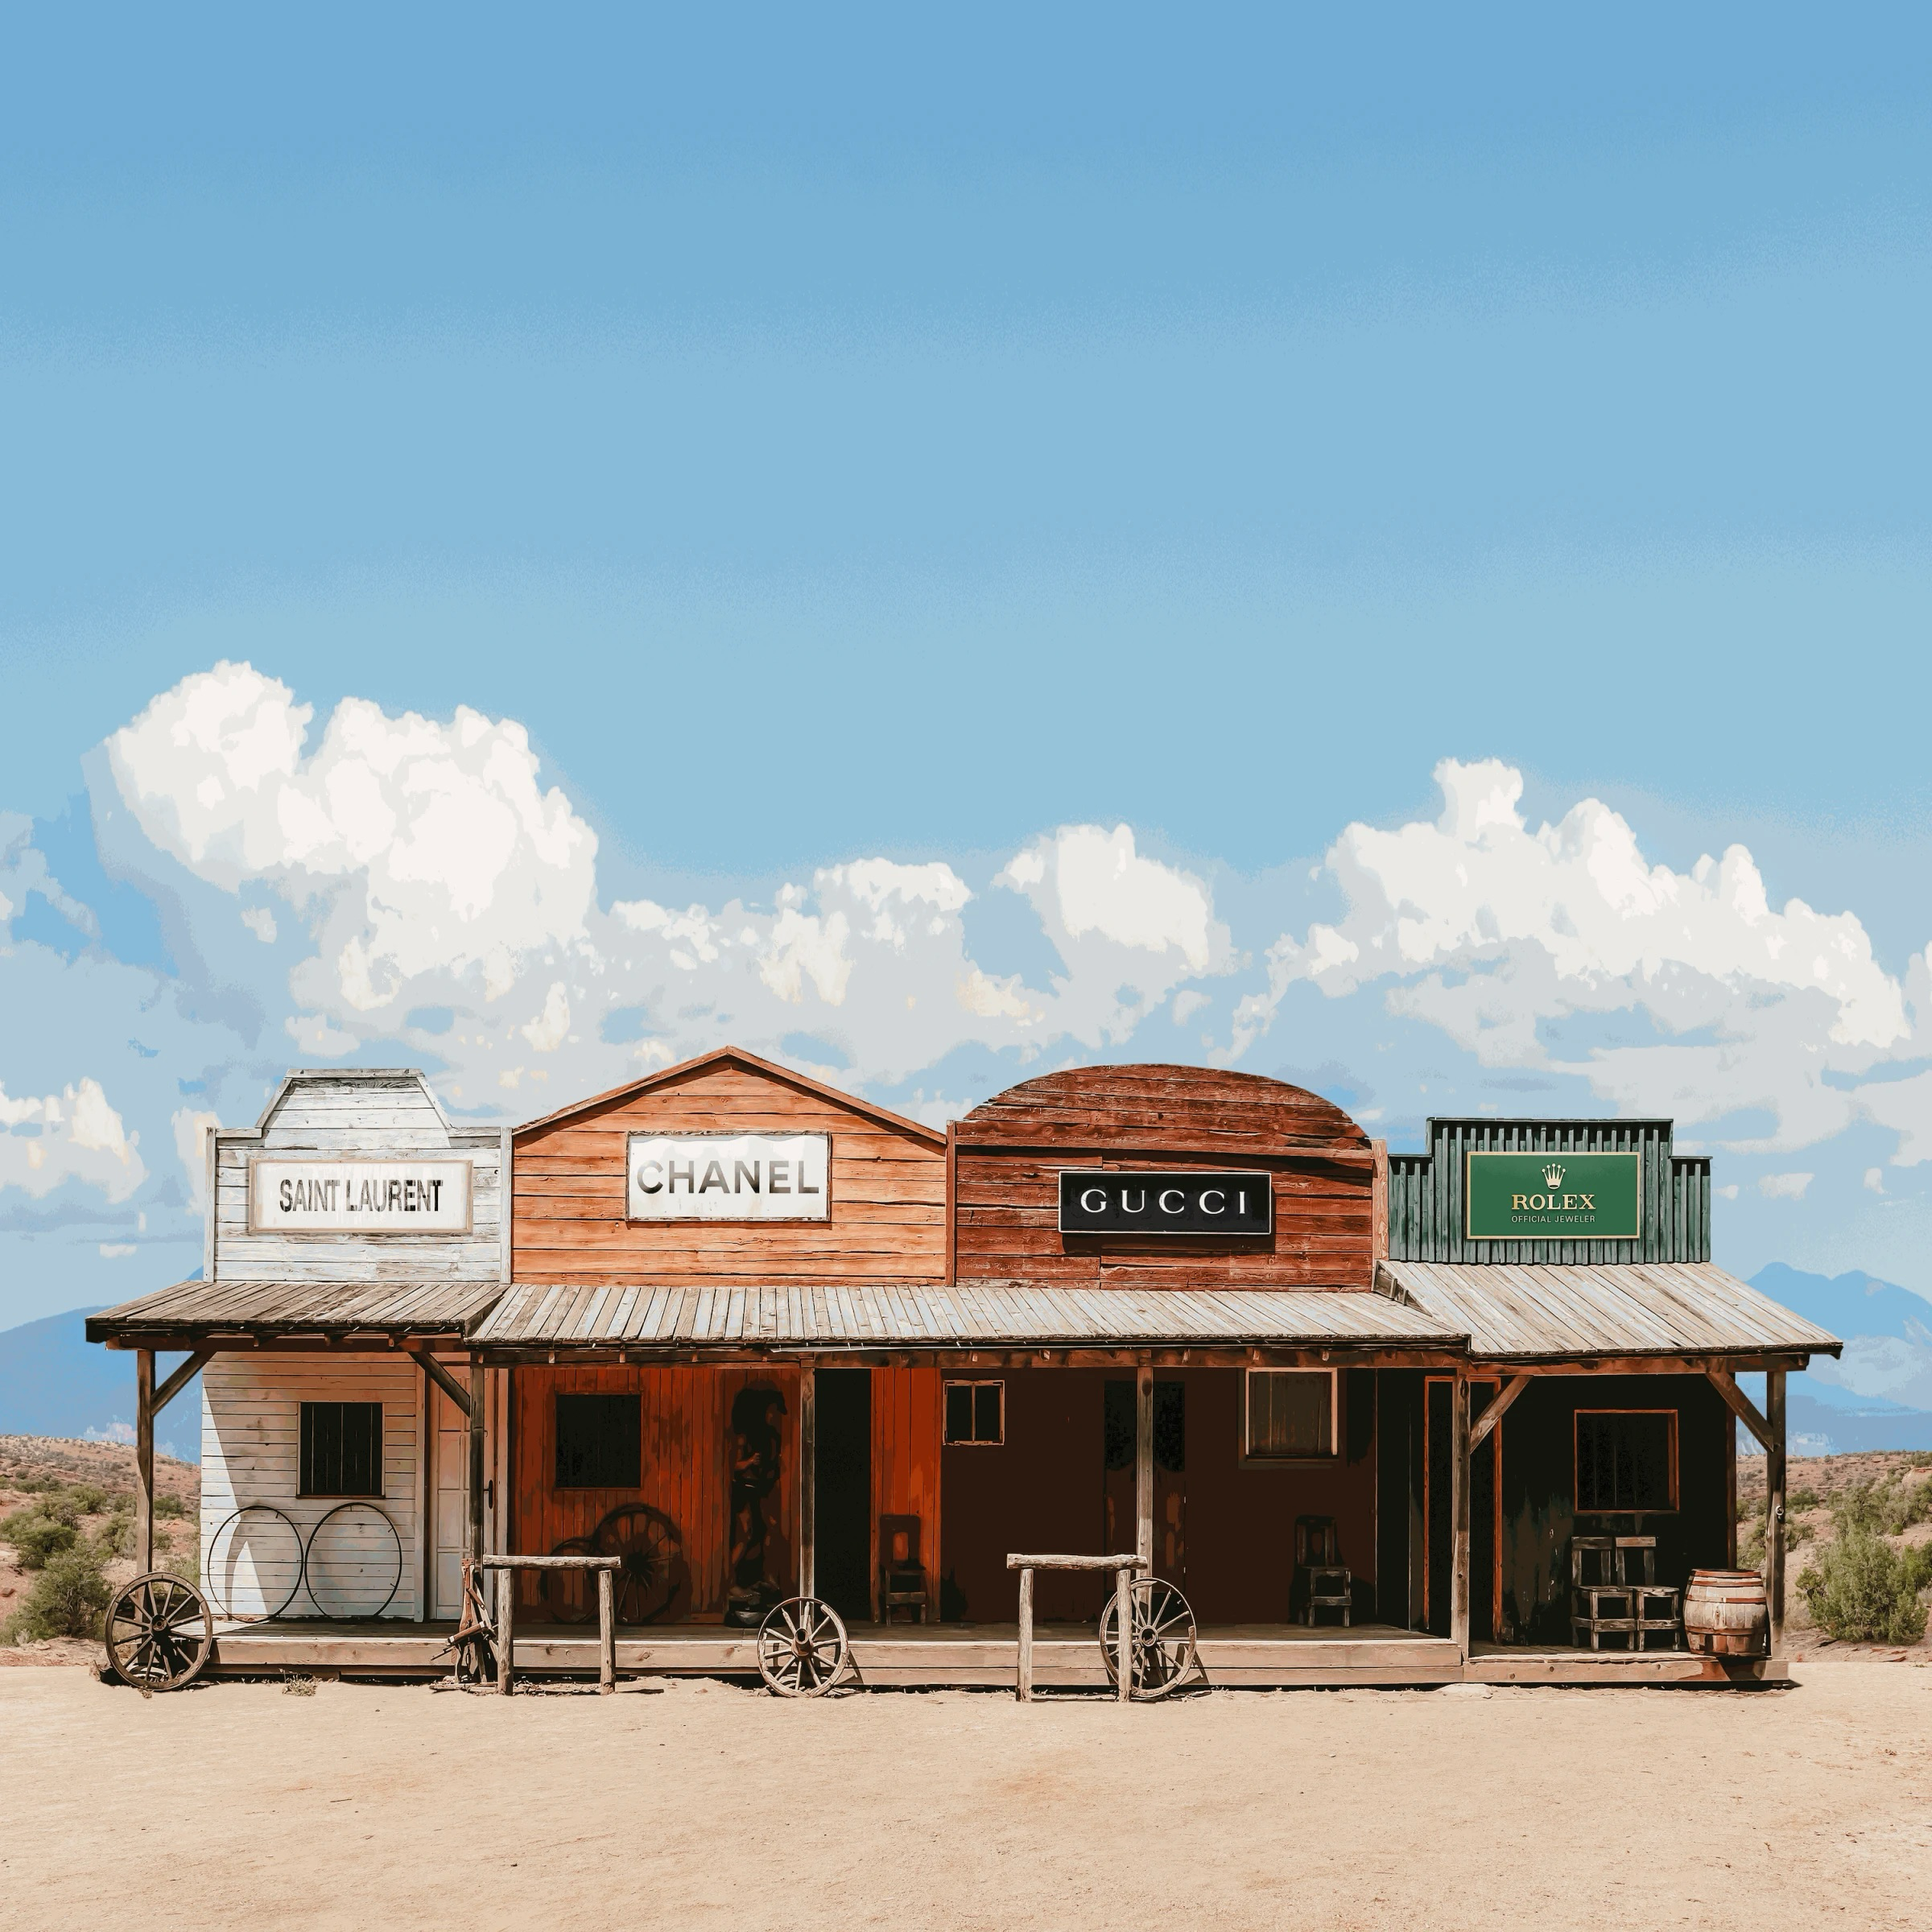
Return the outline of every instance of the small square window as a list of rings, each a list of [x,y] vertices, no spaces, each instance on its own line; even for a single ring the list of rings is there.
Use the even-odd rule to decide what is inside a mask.
[[[1001,1445],[1003,1442],[1003,1381],[947,1381],[944,1385],[944,1442],[948,1444]]]
[[[1674,1510],[1677,1506],[1676,1411],[1668,1410],[1576,1412],[1575,1504],[1579,1513],[1614,1513]]]
[[[378,1402],[303,1402],[300,1406],[299,1494],[304,1496],[380,1496],[382,1493],[382,1405]]]
[[[641,1400],[636,1393],[556,1393],[555,1398],[556,1488],[636,1488],[641,1484]]]
[[[1249,1460],[1281,1461],[1328,1457],[1335,1453],[1335,1371],[1251,1369],[1246,1374],[1247,1402],[1245,1452]]]

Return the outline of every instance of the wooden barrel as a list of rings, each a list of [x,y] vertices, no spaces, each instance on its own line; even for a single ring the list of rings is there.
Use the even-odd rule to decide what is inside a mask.
[[[1683,1616],[1688,1648],[1707,1653],[1752,1657],[1768,1654],[1769,1621],[1768,1598],[1762,1577],[1757,1572],[1723,1570],[1694,1570],[1684,1597]]]

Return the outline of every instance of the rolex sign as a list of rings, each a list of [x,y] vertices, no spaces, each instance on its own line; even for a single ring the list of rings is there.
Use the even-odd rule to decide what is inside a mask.
[[[1641,1232],[1641,1164],[1639,1152],[1631,1151],[1576,1153],[1472,1152],[1468,1154],[1465,1194],[1466,1237],[1472,1241],[1573,1240],[1635,1241]]]

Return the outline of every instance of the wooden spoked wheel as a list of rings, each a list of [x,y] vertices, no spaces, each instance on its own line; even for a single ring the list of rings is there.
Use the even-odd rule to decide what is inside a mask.
[[[113,1671],[126,1683],[144,1691],[174,1690],[192,1682],[208,1662],[213,1649],[213,1613],[206,1600],[192,1583],[165,1572],[151,1571],[136,1577],[116,1593],[107,1610],[104,1629],[107,1661]]]
[[[602,1518],[592,1539],[596,1553],[621,1558],[621,1567],[613,1577],[615,1620],[629,1625],[650,1622],[664,1613],[677,1592],[677,1567],[682,1554],[681,1534],[671,1518],[649,1505],[638,1503],[621,1505]]]
[[[786,1697],[818,1696],[829,1690],[845,1671],[851,1650],[846,1629],[837,1613],[820,1599],[796,1596],[777,1605],[766,1616],[758,1634],[758,1662],[762,1678],[774,1692]]]
[[[547,1610],[558,1622],[580,1624],[590,1621],[597,1616],[597,1588],[594,1571],[575,1569],[539,1571],[539,1591]],[[572,1537],[556,1544],[551,1555],[593,1555],[599,1553],[593,1538]]]
[[[1137,1577],[1131,1585],[1133,1617],[1130,1695],[1136,1699],[1150,1700],[1168,1695],[1185,1678],[1195,1663],[1196,1634],[1193,1613],[1183,1594],[1173,1584],[1153,1578]],[[1118,1686],[1118,1593],[1110,1594],[1100,1620],[1100,1636],[1110,1682]]]

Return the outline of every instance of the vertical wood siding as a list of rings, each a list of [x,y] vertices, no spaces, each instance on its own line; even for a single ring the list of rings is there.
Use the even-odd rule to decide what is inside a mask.
[[[941,1536],[940,1496],[943,1370],[936,1367],[877,1368],[872,1373],[872,1574],[875,1585],[880,1562],[878,1521],[885,1515],[912,1516],[920,1519],[921,1556],[935,1616],[938,1610],[938,1563]]]
[[[502,1139],[499,1129],[452,1129],[444,1122],[418,1073],[371,1075],[351,1070],[336,1075],[294,1079],[255,1130],[222,1130],[216,1137],[213,1255],[214,1278],[329,1282],[495,1280],[502,1273]],[[444,1155],[468,1158],[473,1165],[473,1227],[470,1234],[302,1235],[250,1234],[247,1228],[247,1172],[254,1156],[273,1153],[331,1156]]]
[[[725,1607],[729,1542],[729,1419],[733,1401],[740,1389],[753,1385],[775,1387],[786,1401],[780,1483],[765,1504],[768,1530],[766,1575],[792,1590],[797,1573],[799,1375],[789,1368],[576,1367],[526,1367],[510,1371],[512,1492],[510,1548],[518,1554],[547,1554],[565,1538],[590,1536],[606,1513],[627,1501],[647,1503],[672,1519],[682,1539],[683,1565],[672,1602],[658,1621],[720,1620]],[[641,1484],[635,1488],[559,1489],[555,1487],[555,1396],[559,1393],[637,1393],[641,1402]],[[519,1600],[535,1612],[541,1600],[538,1577],[523,1573]]]
[[[261,1587],[273,1585],[281,1533],[261,1526],[257,1545],[264,1575],[256,1579],[246,1550],[231,1559],[234,1530],[222,1533],[220,1551],[211,1553],[211,1539],[232,1511],[246,1504],[269,1504],[290,1517],[305,1543],[320,1519],[345,1498],[299,1496],[299,1405],[307,1401],[380,1402],[383,1405],[383,1495],[369,1500],[390,1519],[402,1546],[402,1578],[384,1615],[408,1619],[420,1616],[423,1563],[418,1506],[423,1403],[421,1373],[413,1362],[381,1357],[217,1354],[202,1373],[201,1561],[217,1596],[239,1615],[258,1615],[276,1605],[262,1600]],[[379,1598],[394,1567],[393,1546],[373,1538],[363,1558],[352,1558],[331,1534],[318,1583],[328,1608],[341,1608]],[[316,1616],[324,1608],[304,1588],[288,1607],[290,1616]]]
[[[1670,1122],[1430,1120],[1427,1154],[1389,1155],[1389,1258],[1463,1262],[1572,1263],[1593,1265],[1649,1261],[1709,1261],[1711,1255],[1711,1165],[1707,1156],[1679,1156],[1672,1152]],[[1633,1151],[1642,1160],[1641,1238],[1622,1241],[1559,1240],[1469,1241],[1465,1236],[1464,1183],[1470,1151],[1563,1153]]]
[[[517,1280],[535,1282],[733,1286],[749,1282],[940,1280],[947,1269],[946,1158],[943,1146],[749,1067],[716,1061],[593,1110],[526,1130],[516,1137],[512,1269]],[[824,1221],[631,1223],[626,1220],[627,1141],[631,1133],[828,1133],[832,1137],[830,1219]]]

